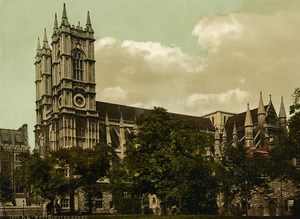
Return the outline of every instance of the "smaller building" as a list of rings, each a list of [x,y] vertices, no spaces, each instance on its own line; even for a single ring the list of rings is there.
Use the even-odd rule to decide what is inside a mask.
[[[3,175],[11,180],[11,184],[13,188],[14,192],[14,196],[13,205],[21,207],[25,204],[26,206],[26,197],[23,190],[16,187],[13,179],[13,175],[16,170],[21,167],[20,155],[23,153],[29,153],[30,147],[28,141],[28,124],[23,124],[18,130],[10,129],[0,128],[0,171]]]

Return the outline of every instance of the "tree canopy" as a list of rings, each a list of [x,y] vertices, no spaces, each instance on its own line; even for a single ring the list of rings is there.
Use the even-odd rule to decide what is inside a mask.
[[[151,114],[144,117],[137,121],[139,129],[137,134],[131,136],[126,146],[127,150],[126,152],[125,163],[133,182],[136,194],[155,194],[161,201],[162,214],[164,214],[164,207],[177,206],[182,213],[211,213],[216,210],[216,206],[214,188],[215,183],[210,163],[204,159],[205,148],[210,147],[212,140],[212,136],[206,133],[201,132],[193,125],[177,119],[168,114],[166,110],[162,108],[154,108]]]

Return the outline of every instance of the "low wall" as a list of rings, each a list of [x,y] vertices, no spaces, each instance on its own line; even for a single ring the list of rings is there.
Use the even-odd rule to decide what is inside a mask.
[[[0,216],[4,216],[4,215],[12,217],[19,216],[28,216],[32,215],[37,216],[41,216],[43,215],[42,211],[42,207],[40,206],[24,206],[24,209],[23,207],[15,206],[5,206],[5,209],[4,207],[0,207]]]

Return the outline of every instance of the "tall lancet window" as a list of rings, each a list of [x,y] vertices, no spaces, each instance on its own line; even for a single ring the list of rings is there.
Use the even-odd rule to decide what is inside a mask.
[[[83,59],[82,55],[80,51],[77,51],[73,53],[72,66],[73,64],[73,79],[79,80],[83,80]]]

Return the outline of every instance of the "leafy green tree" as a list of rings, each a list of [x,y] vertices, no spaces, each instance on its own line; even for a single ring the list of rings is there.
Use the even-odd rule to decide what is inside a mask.
[[[84,190],[87,197],[89,213],[92,213],[92,199],[95,194],[98,193],[100,184],[96,182],[109,176],[109,172],[111,168],[111,164],[115,158],[115,154],[111,147],[105,144],[96,144],[93,149],[84,149],[80,147],[65,148],[52,152],[53,157],[59,160],[61,166],[68,166],[70,174],[69,183],[69,187],[73,194],[75,189],[80,188]]]
[[[212,175],[211,165],[203,158],[204,149],[212,144],[212,137],[206,133],[202,133],[192,125],[174,118],[163,108],[154,108],[151,114],[142,118],[137,122],[139,129],[138,133],[128,140],[126,147],[126,152],[125,163],[131,177],[135,194],[155,194],[160,200],[162,214],[166,214],[166,207],[176,205],[182,213],[190,213],[194,214],[201,213],[210,213],[216,210],[214,181]]]
[[[224,197],[224,207],[227,214],[233,199],[238,196],[242,199],[246,205],[246,216],[248,213],[247,206],[253,195],[256,192],[261,188],[268,188],[268,179],[267,175],[268,165],[268,159],[266,156],[258,154],[248,155],[247,150],[242,144],[237,144],[236,148],[232,146],[227,147],[226,152],[225,158],[222,163],[224,165],[219,167],[218,177],[220,181],[220,187]]]
[[[17,171],[15,176],[17,185],[19,187],[25,188],[30,194],[30,196],[38,196],[42,197],[42,199],[50,201],[51,210],[51,214],[53,214],[54,201],[58,195],[62,195],[66,192],[67,188],[67,184],[63,170],[60,168],[58,168],[54,160],[50,157],[41,158],[38,154],[28,154],[21,158],[22,167]]]
[[[5,216],[5,203],[9,201],[12,201],[13,195],[13,189],[12,189],[10,180],[5,176],[4,177],[3,173],[0,173],[0,201],[2,204],[4,209],[3,213]]]

